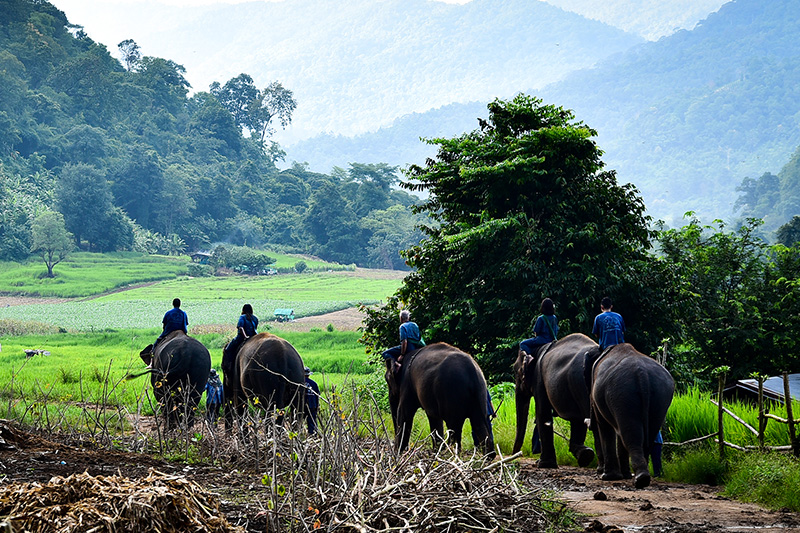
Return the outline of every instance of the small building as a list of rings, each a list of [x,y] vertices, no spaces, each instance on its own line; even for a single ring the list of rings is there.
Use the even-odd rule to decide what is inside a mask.
[[[757,402],[758,396],[758,382],[754,379],[743,379],[727,384],[723,391],[723,399],[734,399],[747,402]],[[782,376],[773,376],[764,381],[764,398],[778,403],[784,404],[784,385]],[[792,399],[796,400],[800,400],[800,374],[789,374],[789,388]]]
[[[195,252],[190,255],[192,262],[198,263],[204,265],[208,264],[212,256],[210,253],[204,252]]]

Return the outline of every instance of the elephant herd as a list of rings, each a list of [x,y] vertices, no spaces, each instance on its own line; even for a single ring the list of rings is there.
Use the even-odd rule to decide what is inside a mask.
[[[250,338],[241,347],[231,367],[223,369],[224,378],[225,416],[229,422],[234,413],[241,415],[249,401],[271,408],[282,409],[291,405],[302,413],[306,392],[303,361],[294,347],[284,339],[268,333],[262,333]],[[154,347],[150,344],[140,354],[144,360],[150,364],[150,376],[155,396],[169,423],[176,424],[185,419],[191,426],[195,410],[207,383],[211,367],[211,358],[208,350],[202,343],[179,330],[168,335]]]
[[[571,334],[544,347],[533,357],[521,351],[514,365],[517,421],[513,453],[519,452],[523,444],[531,399],[535,399],[535,418],[541,445],[540,468],[557,468],[554,440],[553,420],[557,415],[570,423],[569,449],[580,466],[587,466],[595,459],[595,452],[584,444],[588,428],[594,432],[599,473],[604,481],[631,478],[631,464],[635,486],[640,489],[650,484],[648,458],[651,446],[664,420],[674,392],[674,380],[666,369],[628,344],[619,344],[602,352],[594,341],[582,334]],[[408,445],[414,415],[420,407],[426,413],[435,442],[443,440],[446,423],[450,442],[458,448],[464,423],[469,418],[475,445],[486,457],[493,458],[495,454],[486,381],[480,368],[470,355],[445,343],[434,343],[412,352],[397,375],[387,364],[386,376],[397,451],[402,452]],[[260,333],[243,344],[231,368],[223,369],[226,415],[242,414],[248,401],[280,409],[292,405],[302,413],[305,391],[303,361],[292,345],[285,340],[269,333]],[[174,421],[183,413],[190,420],[209,377],[211,360],[208,350],[198,341],[179,331],[166,336],[154,349],[150,345],[142,351],[142,358],[152,357],[151,380],[155,394],[168,418]]]

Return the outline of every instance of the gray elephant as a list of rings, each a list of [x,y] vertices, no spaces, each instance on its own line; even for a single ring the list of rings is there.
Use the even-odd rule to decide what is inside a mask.
[[[460,448],[463,425],[466,419],[470,420],[474,445],[490,458],[495,456],[493,435],[488,416],[488,395],[486,382],[479,366],[470,355],[446,343],[434,343],[419,349],[405,359],[398,376],[393,373],[391,364],[387,362],[386,380],[388,385],[391,410],[395,429],[395,446],[400,453],[407,448],[415,413],[420,407],[424,410],[428,418],[435,446],[444,438],[443,424],[446,423],[450,435],[449,442]]]
[[[613,346],[599,358],[592,369],[592,421],[598,455],[598,472],[603,480],[615,480],[631,478],[629,459],[634,469],[634,483],[637,489],[648,486],[651,480],[648,465],[650,450],[664,421],[674,393],[674,380],[668,371],[654,360],[635,350],[632,345],[626,343]]]
[[[193,422],[195,411],[208,380],[211,366],[211,359],[208,349],[197,340],[178,330],[169,334],[156,344],[154,349],[152,343],[139,353],[143,360],[151,366],[150,375],[155,397],[162,406],[168,423],[177,423],[184,418],[190,426]]]
[[[534,397],[536,422],[542,449],[538,467],[543,468],[558,468],[554,444],[553,419],[555,415],[570,422],[570,433],[569,450],[576,458],[579,466],[588,466],[594,458],[594,451],[584,444],[587,431],[586,422],[590,417],[589,392],[584,371],[587,358],[596,355],[599,350],[598,345],[586,335],[575,333],[544,346],[534,357],[520,350],[514,366],[516,379],[515,397],[516,401],[517,425],[513,454],[522,448],[526,430],[530,401]]]
[[[246,340],[239,349],[232,368],[223,369],[224,375],[224,396],[226,425],[230,425],[234,412],[241,417],[249,400],[257,400],[259,404],[265,408],[283,409],[292,404],[301,414],[305,397],[305,385],[304,364],[296,349],[286,340],[269,333],[261,333]]]

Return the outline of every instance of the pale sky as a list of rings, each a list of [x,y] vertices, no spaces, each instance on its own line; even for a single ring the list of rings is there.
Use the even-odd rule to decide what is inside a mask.
[[[251,2],[283,1],[285,0],[145,0],[150,3],[177,6],[194,6],[220,4],[235,4]],[[70,7],[90,7],[98,4],[101,0],[50,0],[51,3],[63,11],[68,11]],[[102,4],[120,4],[141,3],[142,0],[102,0]],[[446,3],[463,4],[470,2],[472,0],[432,0]]]

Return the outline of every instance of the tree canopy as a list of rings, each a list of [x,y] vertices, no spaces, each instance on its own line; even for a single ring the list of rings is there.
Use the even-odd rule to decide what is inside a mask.
[[[562,331],[590,331],[595,308],[604,295],[623,298],[636,276],[634,266],[645,261],[650,235],[642,201],[631,185],[618,185],[613,171],[604,170],[600,150],[592,139],[597,133],[577,120],[570,111],[522,94],[512,100],[496,100],[489,105],[489,119],[479,122],[479,129],[455,138],[428,141],[439,146],[437,155],[424,166],[411,166],[404,188],[429,191],[430,197],[416,210],[426,212],[437,224],[424,226],[425,240],[403,253],[414,269],[393,299],[380,312],[371,314],[368,329],[376,346],[393,342],[396,335],[393,319],[397,305],[409,308],[424,331],[426,339],[447,341],[475,355],[489,374],[508,376],[518,342],[528,336],[543,297],[555,300]]]

